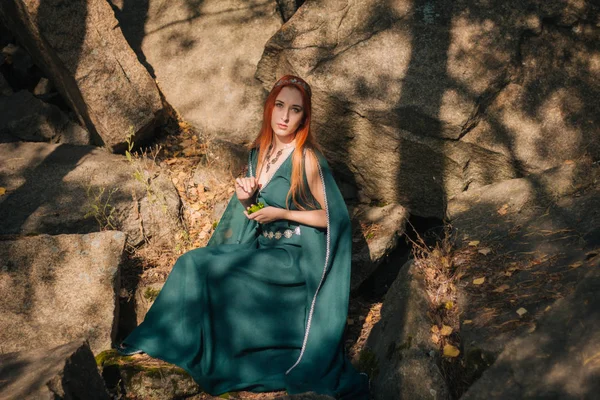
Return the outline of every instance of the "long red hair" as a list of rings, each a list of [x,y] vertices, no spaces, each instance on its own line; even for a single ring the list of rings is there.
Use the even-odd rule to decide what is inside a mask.
[[[318,149],[318,146],[311,131],[311,98],[310,86],[302,79],[296,76],[290,75],[285,75],[279,79],[270,92],[265,102],[262,126],[258,135],[250,147],[258,149],[258,160],[256,171],[260,171],[269,146],[274,142],[274,133],[271,124],[271,120],[276,98],[284,87],[289,86],[293,87],[299,91],[302,96],[304,113],[301,125],[296,132],[295,139],[295,150],[292,156],[292,162],[291,185],[288,195],[288,208],[290,198],[297,208],[301,210],[305,209],[304,205],[314,205],[314,201],[310,201],[304,181],[304,163],[303,156],[305,149]]]

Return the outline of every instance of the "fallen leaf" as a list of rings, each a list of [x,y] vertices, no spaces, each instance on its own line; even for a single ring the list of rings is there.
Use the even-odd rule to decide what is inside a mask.
[[[444,303],[446,304],[444,305],[447,310],[451,310],[452,309],[454,305],[452,301],[448,301]]]
[[[522,316],[528,312],[525,308],[521,307],[522,308],[520,308],[515,312],[520,316]]]
[[[4,187],[0,187],[0,196],[4,195],[6,193],[6,189]]]
[[[458,356],[460,354],[460,350],[454,346],[449,344],[446,344],[443,349],[443,354],[445,357],[449,357],[453,358]]]
[[[508,271],[507,271],[503,274],[508,277],[512,276],[512,272]]]
[[[437,333],[434,333],[431,335],[431,339],[434,344],[438,344],[440,340],[440,338],[438,334]]]
[[[573,165],[575,162],[573,160],[567,159],[569,160],[565,160],[564,163],[566,165]]]
[[[551,306],[547,306],[544,310],[546,312],[550,310],[551,308]]]
[[[509,208],[508,204],[505,204],[497,210],[498,214],[503,215],[504,215],[508,212],[508,208]]]
[[[476,246],[481,242],[477,240],[473,240],[475,241],[471,241],[467,244],[470,246]]]
[[[463,325],[468,325],[473,323],[473,321],[471,320],[464,320],[463,323]]]
[[[569,269],[570,268],[574,269],[579,267],[584,264],[582,263],[584,262],[579,261],[574,263],[573,263],[569,265]]]
[[[494,290],[492,292],[501,293],[510,288],[510,286],[506,284],[504,284]]]
[[[440,331],[437,325],[433,325],[431,328],[431,332],[436,333],[438,333]]]
[[[490,254],[491,250],[490,248],[481,248],[478,252],[484,255]]]
[[[445,325],[443,325],[441,331],[440,329],[440,334],[443,336],[449,336],[452,332],[453,331],[452,327]]]
[[[482,278],[477,278],[473,280],[473,284],[478,285],[480,285],[484,283],[485,281],[485,277],[480,277]]]
[[[536,331],[537,327],[535,324],[531,324],[527,331],[528,333],[532,333]]]

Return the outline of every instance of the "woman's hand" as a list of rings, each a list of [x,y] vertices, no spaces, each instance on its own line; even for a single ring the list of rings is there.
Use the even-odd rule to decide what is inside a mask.
[[[248,219],[257,221],[259,223],[263,224],[272,222],[278,220],[286,219],[286,215],[288,210],[276,207],[268,206],[250,214],[245,211],[244,212]]]
[[[244,177],[242,178],[237,178],[236,181],[235,187],[237,198],[244,204],[248,200],[252,199],[258,187],[257,179],[254,177]]]

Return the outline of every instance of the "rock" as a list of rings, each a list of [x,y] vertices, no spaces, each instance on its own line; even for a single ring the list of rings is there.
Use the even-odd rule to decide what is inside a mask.
[[[335,398],[326,395],[322,395],[312,392],[308,392],[306,393],[291,395],[279,396],[274,398],[274,400],[330,400]]]
[[[488,260],[470,259],[469,271],[473,277],[479,274],[479,264],[493,265],[493,271],[484,271],[489,289],[484,293],[474,293],[464,282],[457,286],[462,294],[460,299],[461,319],[473,321],[461,326],[460,335],[463,349],[465,372],[462,379],[470,381],[479,377],[488,368],[495,369],[497,364],[504,365],[506,360],[503,355],[510,353],[513,361],[517,359],[512,343],[526,338],[539,331],[548,311],[555,308],[554,300],[568,296],[589,277],[586,272],[594,265],[600,242],[600,168],[589,160],[576,163],[570,163],[522,178],[502,182],[465,192],[450,200],[448,207],[449,217],[459,243],[479,241],[479,247],[491,247],[493,251],[482,256]],[[483,397],[495,398],[495,392],[513,398],[545,397],[547,391],[535,385],[530,386],[533,392],[540,391],[535,396],[525,392],[518,395],[509,395],[511,384],[521,379],[515,376],[505,392],[494,387],[482,392]],[[531,355],[531,360],[542,357],[548,372],[545,353],[551,354],[547,348],[539,353],[529,353],[529,347],[518,351]],[[566,324],[562,333],[558,327],[550,334],[563,338],[572,334]],[[579,349],[584,338],[573,337],[572,346]],[[570,314],[579,315],[579,305],[568,302],[573,307]],[[580,322],[589,328],[596,323],[591,319]],[[544,382],[554,382],[547,388],[556,388],[554,378],[549,376]],[[556,371],[567,368],[556,361]],[[545,346],[547,341],[540,336],[539,346]],[[571,394],[564,392],[559,398],[569,398]],[[585,394],[577,394],[576,398],[585,398]],[[556,394],[567,389],[557,388]],[[496,293],[500,287],[505,287],[501,292]]]
[[[46,78],[41,78],[40,80],[34,89],[33,94],[36,96],[44,96],[49,94],[53,89],[54,88],[51,82]]]
[[[0,73],[0,95],[3,96],[9,96],[13,94],[13,91],[11,87],[7,81],[2,73]]]
[[[548,313],[539,321],[537,329],[531,333],[522,335],[508,344],[494,364],[469,389],[461,398],[466,400],[483,399],[532,398],[595,399],[600,389],[600,284],[600,264],[596,261],[596,266],[589,270],[572,295],[557,301]]]
[[[597,24],[598,6],[561,6],[562,2],[525,1],[514,7],[501,3],[490,4],[471,0],[433,2],[429,0],[388,2],[381,0],[358,2],[330,1],[306,2],[296,13],[267,43],[256,74],[267,90],[283,73],[293,73],[306,78],[313,88],[314,130],[341,179],[353,184],[369,199],[400,203],[416,216],[443,218],[446,200],[466,190],[521,176],[588,153],[600,159],[600,137],[598,68],[580,60],[596,59],[600,53]]]
[[[127,233],[129,245],[137,246],[147,240],[156,240],[171,245],[176,233],[181,229],[179,218],[180,201],[175,188],[154,164],[135,159],[130,162],[123,156],[114,155],[90,146],[55,145],[42,143],[10,143],[0,145],[0,157],[4,162],[0,164],[0,185],[8,191],[0,200],[0,234],[19,234],[23,235],[41,233],[55,234],[64,233],[86,233],[107,229],[118,229]]]
[[[151,67],[168,103],[174,107],[182,117],[200,132],[209,136],[233,141],[238,144],[256,136],[260,128],[264,99],[264,92],[260,84],[253,76],[267,40],[281,27],[281,18],[277,13],[275,0],[252,2],[241,0],[205,0],[201,2],[184,0],[171,1],[166,9],[159,1],[131,2],[120,0],[111,0],[124,33],[131,46]]]
[[[398,204],[392,204],[379,207],[360,205],[350,208],[353,222],[355,226],[353,236],[354,240],[352,262],[351,290],[356,290],[375,270],[384,260],[387,255],[396,247],[399,238],[404,232],[405,224],[409,217],[408,211]]]
[[[522,178],[509,180],[468,191],[454,197],[449,201],[447,216],[461,239],[466,240],[470,238],[481,240],[495,241],[513,246],[516,241],[515,228],[519,230],[519,236],[527,237],[539,229],[546,229],[550,227],[543,227],[542,214],[555,213],[555,229],[579,226],[588,230],[593,230],[594,213],[600,212],[600,205],[587,204],[574,207],[566,205],[560,209],[556,209],[560,199],[578,201],[585,199],[580,196],[584,192],[598,187],[600,183],[600,167],[587,158],[577,163],[573,162]],[[591,214],[586,217],[582,214],[587,207]],[[487,221],[483,225],[480,221]]]
[[[154,301],[160,292],[164,284],[164,282],[160,283],[154,283],[146,285],[141,285],[136,288],[135,297],[135,311],[137,323],[136,326],[138,326],[142,323],[144,319],[146,314],[154,302]]]
[[[301,0],[277,0],[277,4],[281,15],[284,22],[286,22],[292,17],[299,7],[305,1]]]
[[[37,142],[45,141],[46,142],[85,145],[90,144],[90,137],[89,133],[69,119],[58,107],[42,102],[26,91],[22,90],[9,97],[0,97],[0,142],[11,142],[17,140]]]
[[[359,360],[360,368],[369,374],[372,384],[372,392],[376,399],[449,399],[450,397],[445,381],[437,365],[438,350],[430,339],[432,322],[428,319],[429,302],[422,279],[413,263],[410,261],[404,265],[384,298],[381,319],[373,328]]]
[[[0,398],[8,400],[33,399],[75,399],[106,400],[110,399],[109,395],[99,373],[92,353],[88,343],[78,340],[53,348],[41,348],[33,350],[0,355]]]
[[[201,393],[201,389],[188,373],[183,369],[159,360],[151,359],[147,356],[125,357],[121,356],[113,350],[109,350],[100,354],[95,358],[111,394],[126,393],[127,398],[136,398],[148,400],[159,400],[164,399],[187,398],[196,394]]]
[[[133,134],[136,143],[151,135],[162,111],[160,95],[152,78],[139,62],[123,36],[109,4],[105,1],[89,0],[64,3],[58,0],[40,2],[33,0],[11,0],[0,3],[0,14],[23,45],[54,84],[61,95],[66,99],[97,143],[102,144],[115,151],[123,151],[126,145],[125,140],[129,134]]]
[[[89,340],[91,349],[96,353],[111,346],[116,334],[118,317],[118,293],[120,281],[120,266],[126,238],[122,232],[109,231],[84,235],[42,235],[0,242],[0,287],[3,295],[0,299],[0,353],[20,351],[45,346],[53,346],[83,337]]]

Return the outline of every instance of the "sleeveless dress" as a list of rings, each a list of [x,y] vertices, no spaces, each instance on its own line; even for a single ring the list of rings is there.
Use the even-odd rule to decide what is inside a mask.
[[[348,220],[346,208],[323,158],[319,154],[320,170],[326,192],[329,229],[319,229],[284,220],[261,225],[246,218],[241,205],[234,194],[207,247],[189,251],[178,259],[162,289],[143,321],[121,344],[128,350],[138,350],[184,368],[206,392],[216,395],[230,391],[245,390],[258,392],[284,390],[291,394],[311,391],[346,399],[368,399],[368,381],[365,375],[357,373],[344,355],[342,336],[347,315],[351,239],[345,232],[349,226],[332,226],[332,214],[340,214]],[[287,194],[290,188],[291,154],[258,193],[257,200],[268,206],[285,208]],[[249,157],[249,175],[253,176],[256,165],[257,152],[253,150]],[[332,213],[333,204],[339,209]],[[336,250],[347,254],[332,253]]]

